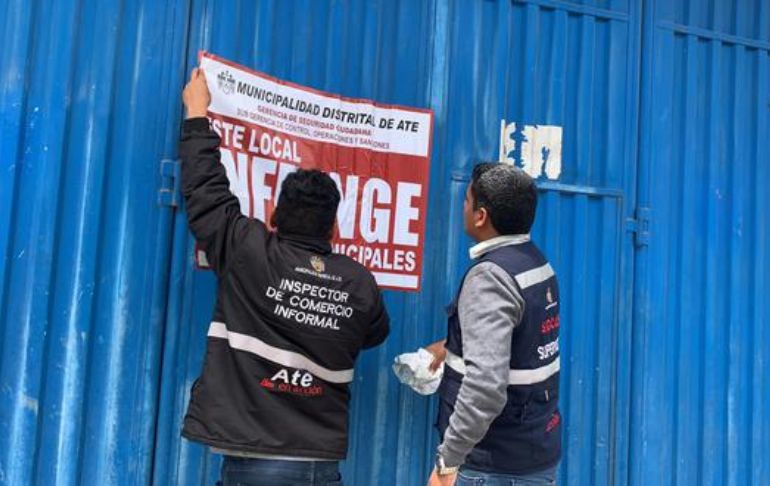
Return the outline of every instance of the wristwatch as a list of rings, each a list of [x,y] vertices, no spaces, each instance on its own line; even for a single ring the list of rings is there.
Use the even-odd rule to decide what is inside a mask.
[[[444,459],[440,454],[437,454],[436,459],[435,466],[437,474],[441,476],[448,475],[456,474],[459,470],[459,466],[451,466],[453,467],[446,466]]]

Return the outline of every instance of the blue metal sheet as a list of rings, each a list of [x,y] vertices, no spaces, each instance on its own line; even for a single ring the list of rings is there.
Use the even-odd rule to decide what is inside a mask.
[[[160,161],[174,143],[180,113],[177,97],[181,68],[172,61],[182,45],[183,23],[174,28],[174,4],[154,2],[39,2],[5,1],[0,36],[4,42],[0,78],[2,113],[2,223],[0,241],[3,254],[0,320],[2,354],[0,360],[0,483],[10,485],[143,483],[150,478],[160,365],[161,331],[165,312],[172,209],[157,206]]]
[[[646,64],[641,165],[649,169],[640,180],[640,202],[651,207],[652,227],[649,251],[639,254],[635,335],[636,404],[632,422],[632,457],[638,457],[630,482],[643,485],[651,476],[667,484],[770,484],[770,470],[767,462],[770,385],[766,361],[770,348],[768,337],[767,277],[768,199],[762,181],[766,180],[768,168],[770,57],[770,4],[766,2],[678,2],[652,3],[646,13],[649,58]]]
[[[188,55],[189,67],[195,64],[199,48],[287,80],[352,97],[370,98],[381,102],[429,107],[432,35],[435,21],[432,2],[306,2],[223,2],[214,6],[210,3],[193,1]],[[433,459],[428,450],[432,434],[432,404],[401,387],[389,371],[393,357],[407,347],[415,348],[433,337],[436,320],[432,301],[424,296],[388,292],[385,300],[396,324],[389,342],[375,351],[364,353],[358,365],[351,414],[350,460],[344,466],[345,478],[352,484],[411,484],[422,481]],[[154,484],[210,484],[218,472],[219,458],[201,446],[179,438],[182,415],[187,403],[189,387],[200,371],[216,285],[211,273],[192,271],[190,266],[193,244],[186,232],[178,233],[175,248],[185,256],[176,261],[173,279],[184,280],[184,284],[172,288],[165,354],[164,383],[160,407],[163,412],[159,425]],[[426,294],[444,291],[438,283],[443,276],[429,273],[425,281]],[[431,184],[437,183],[433,174]]]
[[[279,77],[348,96],[373,98],[383,102],[432,107],[437,112],[425,268],[425,289],[418,295],[388,293],[385,298],[394,321],[393,335],[385,345],[362,356],[353,393],[350,455],[343,472],[352,484],[422,484],[430,470],[436,438],[432,428],[436,404],[399,386],[389,370],[393,357],[444,335],[443,305],[451,299],[467,262],[468,239],[461,232],[460,214],[463,195],[472,162],[497,157],[500,119],[565,126],[565,169],[559,184],[544,183],[540,218],[536,234],[553,259],[565,285],[565,333],[564,398],[568,451],[563,467],[568,477],[602,483],[624,474],[625,456],[622,434],[628,400],[628,319],[621,320],[621,244],[632,240],[623,230],[623,221],[630,210],[623,196],[633,168],[625,156],[635,135],[635,75],[636,28],[625,2],[579,5],[556,2],[444,2],[352,3],[343,8],[341,3],[236,3],[194,4],[188,60],[194,65],[196,51],[202,48]],[[216,475],[217,462],[202,447],[177,438],[190,384],[199,373],[215,284],[210,274],[189,273],[191,242],[182,233],[176,246],[187,256],[178,260],[183,287],[177,287],[168,330],[165,381],[161,410],[175,410],[159,427],[156,483],[204,484]],[[306,15],[316,19],[316,28],[306,22]],[[375,30],[381,40],[371,42]]]
[[[766,0],[739,0],[731,1],[709,0],[676,0],[651,2],[655,10],[654,22],[666,27],[707,36],[718,35],[743,43],[768,45],[770,41],[770,17]]]
[[[161,160],[174,159],[181,112],[179,91],[200,47],[284,79],[349,96],[434,109],[436,113],[423,289],[419,294],[386,293],[394,330],[387,344],[361,356],[353,391],[350,455],[343,468],[348,485],[422,485],[432,465],[434,402],[399,386],[388,367],[395,355],[443,336],[443,305],[453,296],[468,260],[468,240],[461,231],[461,201],[473,162],[497,158],[500,121],[563,126],[563,170],[557,181],[541,180],[539,215],[533,235],[553,261],[563,286],[562,399],[565,453],[559,478],[569,484],[770,484],[770,371],[770,311],[765,301],[769,280],[767,196],[770,83],[770,0],[686,0],[340,1],[177,0],[168,2],[6,1],[0,24],[0,154],[0,484],[213,484],[220,458],[178,436],[190,385],[199,372],[216,283],[212,274],[192,270],[193,245],[182,212],[158,205]]]
[[[628,377],[630,320],[625,317],[623,303],[628,297],[627,275],[621,272],[621,254],[632,246],[622,224],[632,209],[625,196],[633,176],[633,158],[626,158],[635,135],[633,121],[636,116],[634,89],[636,66],[632,53],[637,49],[633,11],[590,8],[559,2],[481,2],[473,8],[457,2],[453,21],[455,33],[447,98],[449,126],[438,159],[451,161],[454,173],[463,175],[455,185],[455,213],[460,212],[461,193],[472,164],[480,158],[495,159],[499,119],[564,126],[563,170],[558,184],[542,182],[538,219],[532,235],[553,262],[562,286],[562,406],[565,425],[565,454],[560,475],[563,481],[588,484],[612,483],[625,475],[626,448],[624,437],[629,388]],[[465,244],[454,250],[460,254],[445,264],[457,272],[467,260]],[[445,239],[462,242],[461,225],[454,223]],[[449,286],[456,285],[459,274],[453,274]]]

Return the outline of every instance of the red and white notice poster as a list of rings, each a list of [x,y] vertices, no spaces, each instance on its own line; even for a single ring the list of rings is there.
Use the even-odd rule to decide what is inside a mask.
[[[333,242],[334,251],[348,256],[368,267],[382,287],[414,291],[419,290],[421,281],[433,115],[432,110],[381,104],[368,100],[347,98],[280,80],[207,53],[200,53],[200,68],[204,70],[212,98],[209,113],[213,128],[221,137],[221,159],[231,183],[231,191],[238,197],[243,214],[266,221],[278,199],[280,185],[287,175],[299,168],[316,168],[328,172],[337,184],[342,197],[338,212],[338,231]]]

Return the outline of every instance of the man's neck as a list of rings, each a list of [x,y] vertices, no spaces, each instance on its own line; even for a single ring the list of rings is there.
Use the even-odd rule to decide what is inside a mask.
[[[477,244],[487,241],[500,236],[500,234],[496,230],[492,229],[483,229],[479,231],[479,234],[474,238]]]

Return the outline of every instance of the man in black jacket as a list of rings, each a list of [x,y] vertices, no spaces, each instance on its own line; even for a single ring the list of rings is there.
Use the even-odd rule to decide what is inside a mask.
[[[261,221],[242,216],[237,198],[231,194],[225,169],[220,162],[220,138],[211,130],[206,114],[211,99],[202,70],[195,70],[183,94],[187,114],[180,145],[183,189],[190,227],[220,281],[215,311],[208,333],[207,353],[202,373],[193,386],[182,434],[189,439],[206,444],[225,455],[222,472],[223,484],[268,484],[315,485],[339,484],[338,463],[347,453],[348,404],[355,360],[361,349],[380,345],[389,333],[389,318],[373,276],[353,259],[330,252],[340,193],[330,176],[317,170],[299,170],[285,178],[271,224],[278,229],[272,233]]]

